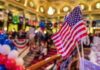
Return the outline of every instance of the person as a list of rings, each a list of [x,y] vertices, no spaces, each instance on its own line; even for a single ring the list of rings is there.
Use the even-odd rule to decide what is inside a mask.
[[[23,36],[22,30],[19,30],[18,34],[18,38],[22,39],[22,34]]]
[[[16,28],[13,28],[12,37],[14,39],[16,37],[17,33],[15,29]]]
[[[48,52],[49,52],[51,41],[50,35],[49,34],[47,30],[47,34],[46,32],[45,36],[47,44],[47,48]]]
[[[22,37],[25,39],[26,39],[26,35],[25,28],[22,33]]]
[[[90,44],[93,43],[93,39],[94,35],[91,33],[89,34]]]
[[[30,53],[31,55],[34,51],[34,46],[32,42],[30,45]]]
[[[90,40],[88,35],[84,37],[83,40],[83,45],[85,48],[89,48],[90,46]]]
[[[47,48],[45,46],[44,42],[42,42],[41,47],[41,52],[43,55],[43,56],[47,55]]]
[[[90,61],[93,62],[93,63],[98,65],[99,64],[100,66],[100,46],[99,48],[100,44],[100,33],[96,33],[94,37],[93,38],[93,43],[91,43],[91,47],[92,45],[91,50],[91,51],[88,57],[89,57]]]

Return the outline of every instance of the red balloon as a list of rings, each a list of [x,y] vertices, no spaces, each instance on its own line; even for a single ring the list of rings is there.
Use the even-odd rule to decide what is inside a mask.
[[[5,67],[8,69],[14,69],[16,65],[16,61],[13,59],[7,59],[7,61],[5,63]]]
[[[24,66],[20,65],[17,65],[15,68],[15,70],[24,70]]]
[[[1,66],[2,64],[6,64],[5,63],[7,59],[8,58],[4,55],[0,55],[0,62]]]

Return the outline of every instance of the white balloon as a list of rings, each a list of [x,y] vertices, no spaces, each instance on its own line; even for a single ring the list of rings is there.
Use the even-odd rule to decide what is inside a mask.
[[[19,54],[18,51],[14,50],[13,50],[8,54],[8,58],[11,58],[16,59],[17,58]]]
[[[2,47],[1,43],[0,46],[1,47]]]
[[[17,58],[16,60],[16,64],[19,65],[23,65],[24,64],[24,60],[21,58]]]
[[[0,49],[0,53],[4,55],[8,55],[11,50],[9,46],[10,45],[3,45]]]

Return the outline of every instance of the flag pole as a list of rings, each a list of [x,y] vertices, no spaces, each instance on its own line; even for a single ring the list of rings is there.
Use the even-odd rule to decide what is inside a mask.
[[[82,59],[84,59],[84,53],[83,42],[83,37],[81,40],[81,47]],[[83,70],[84,70],[84,61],[82,62],[83,64]]]
[[[81,48],[82,54],[82,58],[84,58],[84,53],[83,42],[83,37],[81,40]]]
[[[76,47],[78,52],[79,58],[80,59],[81,58],[79,49],[78,44],[78,42],[76,42]]]

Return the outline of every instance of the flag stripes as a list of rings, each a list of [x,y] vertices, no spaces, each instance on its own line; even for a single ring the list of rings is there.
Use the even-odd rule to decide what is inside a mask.
[[[87,35],[87,32],[83,21],[79,21],[72,29],[67,23],[64,23],[64,24],[59,31],[60,32],[58,32],[51,37],[56,46],[59,53],[64,57],[68,56],[68,55],[70,52],[70,50],[71,52],[74,47],[77,40],[78,42],[79,36],[81,38],[86,35]]]

